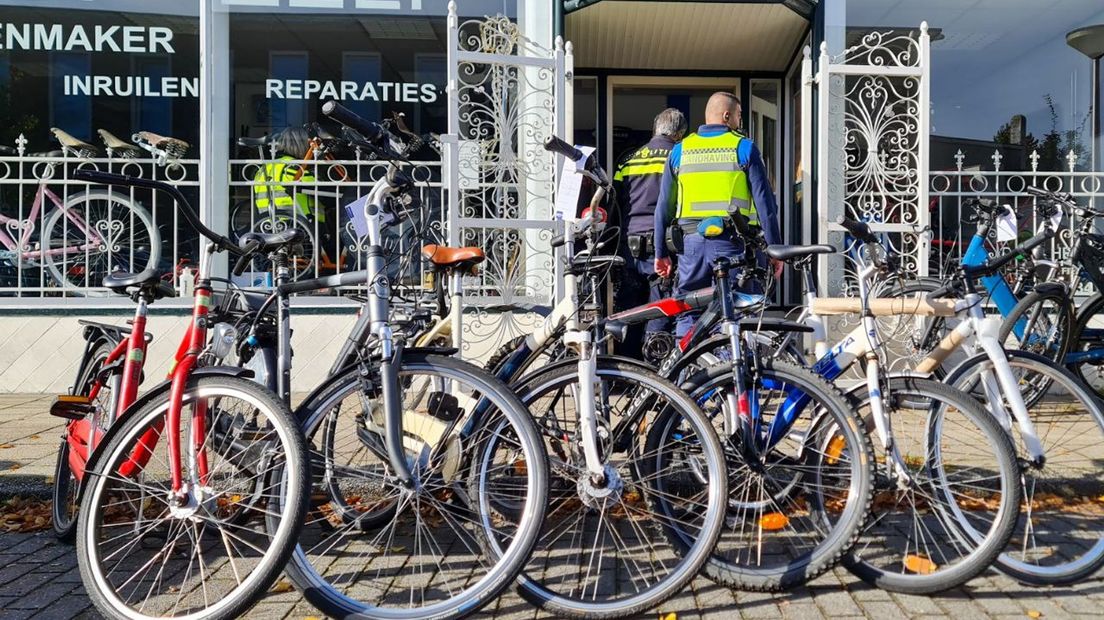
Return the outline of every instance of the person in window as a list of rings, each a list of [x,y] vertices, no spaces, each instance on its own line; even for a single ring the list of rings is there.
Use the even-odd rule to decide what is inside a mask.
[[[303,127],[288,127],[272,136],[271,142],[276,146],[277,160],[266,163],[255,175],[254,203],[258,211],[259,219],[268,217],[270,206],[274,203],[278,219],[291,217],[293,213],[298,216],[324,223],[325,218],[321,210],[316,209],[315,200],[304,188],[302,184],[313,183],[315,179],[308,167],[290,163],[304,158],[309,148],[309,135]]]
[[[653,122],[653,137],[644,145],[630,152],[616,168],[613,180],[618,200],[618,220],[621,232],[620,246],[622,255],[626,262],[615,303],[618,311],[661,299],[670,294],[670,282],[656,275],[653,266],[655,255],[654,223],[661,180],[668,155],[687,132],[687,120],[681,111],[669,107],[658,114]],[[631,330],[622,348],[631,355],[645,353],[644,359],[651,362],[659,361],[651,358],[662,356],[664,347],[658,341],[663,340],[670,327],[668,318],[649,321],[642,331],[637,325]]]

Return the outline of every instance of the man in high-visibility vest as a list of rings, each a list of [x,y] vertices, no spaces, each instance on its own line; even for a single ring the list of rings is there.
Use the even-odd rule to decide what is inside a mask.
[[[305,157],[309,144],[306,131],[300,127],[290,127],[272,136],[280,156],[276,161],[268,162],[254,176],[254,202],[259,218],[268,217],[270,204],[274,203],[278,219],[288,218],[294,214],[300,217],[312,218],[323,224],[325,220],[324,213],[316,207],[315,201],[308,191],[315,178],[312,174],[310,168],[291,163]]]
[[[613,177],[618,203],[621,235],[619,248],[625,264],[615,303],[618,311],[658,300],[669,294],[670,281],[659,277],[654,270],[655,244],[653,236],[656,208],[660,184],[667,159],[671,150],[687,133],[687,121],[681,111],[669,107],[658,114],[653,122],[653,136],[648,143],[633,151],[620,163]],[[652,341],[664,337],[669,324],[669,319],[659,318],[648,322],[642,333],[639,327],[631,329],[624,343],[619,348],[631,355],[653,350]]]
[[[677,293],[689,292],[710,286],[712,279],[712,263],[718,256],[740,257],[744,250],[742,239],[736,231],[733,218],[737,212],[753,227],[760,227],[767,244],[781,243],[775,198],[760,153],[751,140],[738,133],[741,125],[741,102],[734,94],[717,91],[707,101],[704,125],[673,148],[665,166],[654,222],[654,236],[657,241],[654,268],[658,275],[669,278],[676,269],[671,258],[677,260]],[[694,316],[684,314],[678,318],[676,335],[683,336],[693,323]],[[776,277],[781,273],[782,263],[771,263]]]

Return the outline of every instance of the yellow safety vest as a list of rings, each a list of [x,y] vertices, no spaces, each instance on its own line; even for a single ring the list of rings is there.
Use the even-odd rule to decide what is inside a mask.
[[[739,163],[738,148],[744,137],[731,131],[711,137],[703,137],[694,132],[681,142],[681,156],[677,172],[678,178],[678,218],[695,219],[727,215],[737,210],[746,217],[751,225],[758,225],[758,219],[746,171]]]
[[[655,151],[645,146],[633,152],[632,157],[624,161],[615,172],[613,181],[623,181],[625,177],[655,174],[663,174],[668,155],[668,151]]]
[[[281,183],[288,182],[296,182],[296,177],[300,166],[287,164],[295,159],[289,156],[282,156],[279,161],[266,164],[254,177],[254,200],[257,210],[267,210],[270,203],[270,195],[277,209],[287,209],[294,204],[301,215],[310,216],[315,216],[312,197],[301,191],[291,191]],[[315,183],[315,177],[305,170],[297,181],[303,183]],[[316,215],[321,222],[321,211]]]

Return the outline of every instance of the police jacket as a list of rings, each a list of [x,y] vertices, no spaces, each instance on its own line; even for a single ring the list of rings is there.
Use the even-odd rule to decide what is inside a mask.
[[[769,244],[777,244],[782,242],[779,226],[776,202],[761,155],[751,139],[742,139],[738,148],[738,162],[745,169],[759,225],[762,229],[765,241]],[[660,206],[654,210],[654,227],[656,242],[656,258],[663,258],[668,255],[665,244],[661,242],[665,237],[667,226],[673,224],[676,218],[678,197],[677,181],[682,155],[681,144],[672,148],[671,154],[665,165],[658,200]],[[705,124],[700,126],[696,133],[705,138],[720,136],[732,131],[725,126]]]
[[[654,229],[655,214],[660,188],[660,184],[668,156],[675,144],[673,140],[666,136],[654,136],[647,144],[634,151],[618,165],[613,178],[617,194],[620,212],[620,224],[623,234],[651,234]]]

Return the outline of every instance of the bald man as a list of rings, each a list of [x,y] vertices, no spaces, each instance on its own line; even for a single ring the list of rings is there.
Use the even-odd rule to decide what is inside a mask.
[[[753,227],[760,227],[767,244],[781,243],[776,202],[761,155],[751,140],[741,135],[741,102],[734,94],[717,91],[707,102],[704,125],[672,149],[666,163],[657,201],[654,237],[656,244],[655,272],[662,277],[670,277],[675,270],[673,259],[677,259],[678,282],[675,293],[685,293],[708,287],[712,282],[712,263],[716,257],[742,257],[744,249],[743,242],[732,223],[735,212],[743,215]],[[681,337],[688,331],[695,317],[685,313],[678,319],[676,334]],[[681,248],[667,248],[668,228],[676,228],[670,232],[681,233]],[[777,277],[781,270],[781,262],[773,265]]]

